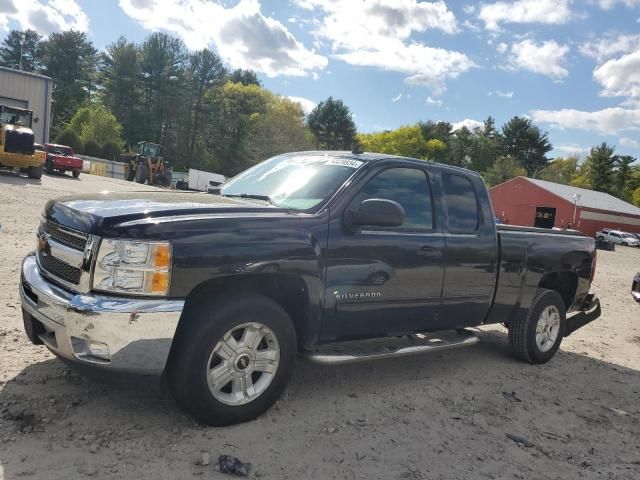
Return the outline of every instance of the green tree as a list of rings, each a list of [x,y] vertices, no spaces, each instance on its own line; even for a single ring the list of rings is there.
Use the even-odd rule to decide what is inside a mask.
[[[309,114],[307,120],[308,127],[314,136],[317,148],[332,150],[336,150],[341,149],[346,150],[351,149],[355,139],[356,133],[356,127],[349,109],[341,100],[334,100],[331,96],[328,99],[319,103]]]
[[[631,200],[632,191],[628,190],[629,183],[632,175],[632,165],[637,160],[633,157],[628,155],[616,155],[614,158],[615,171],[614,178],[614,191],[617,197],[627,200]]]
[[[139,49],[134,43],[127,41],[123,36],[108,46],[102,55],[102,63],[100,75],[103,95],[102,99],[104,103],[114,114],[123,127],[123,137],[128,144],[132,145],[140,140],[140,111],[142,107],[142,93],[141,83],[142,79],[141,64],[141,57]]]
[[[252,115],[246,144],[247,158],[250,163],[254,164],[276,155],[288,152],[309,150],[313,149],[313,137],[305,123],[305,114],[300,105],[286,98],[274,95],[263,89],[266,97],[266,107],[263,112]]]
[[[586,161],[588,164],[588,176],[589,182],[594,190],[609,193],[614,193],[614,167],[615,163],[614,152],[614,148],[604,142],[600,145],[592,148]]]
[[[364,151],[404,156],[414,158],[427,159],[428,145],[422,135],[422,131],[418,125],[413,126],[403,126],[395,130],[368,134],[358,134],[357,137]]]
[[[2,66],[31,72],[39,70],[42,66],[42,37],[34,30],[27,29],[26,31],[11,30],[7,35],[0,46],[0,66]]]
[[[152,33],[143,43],[141,49],[141,61],[143,97],[143,110],[141,119],[146,128],[142,133],[144,139],[164,144],[166,154],[170,157],[180,157],[184,152],[186,143],[182,140],[187,137],[184,130],[185,120],[189,107],[184,103],[184,76],[187,57],[186,47],[180,39],[164,33]]]
[[[562,184],[569,185],[571,182],[578,174],[578,157],[574,156],[571,156],[567,158],[557,158],[552,161],[540,172],[539,177],[540,179]]]
[[[545,155],[553,149],[549,141],[546,133],[540,131],[538,127],[534,125],[530,119],[515,116],[502,127],[502,133],[500,137],[500,153],[504,156],[509,156],[517,160],[526,170],[528,175],[535,178],[538,174],[547,164],[549,160]]]
[[[55,79],[56,87],[53,92],[54,112],[52,131],[54,135],[63,129],[65,125],[79,107],[90,99],[95,75],[96,55],[97,51],[84,33],[72,30],[68,30],[61,33],[53,33],[43,45],[43,73]]]
[[[246,86],[253,85],[261,86],[261,83],[258,78],[255,72],[251,70],[236,69],[229,74],[228,80],[233,83],[240,83]]]
[[[640,207],[640,187],[639,187],[633,191],[632,196],[632,200],[631,200],[634,205]]]
[[[121,146],[122,142],[121,134],[122,132],[122,127],[118,122],[115,116],[105,107],[101,105],[90,105],[79,109],[69,123],[68,128],[78,134],[85,148],[90,141],[95,142],[99,148],[108,143],[115,143]]]
[[[451,136],[453,132],[453,127],[451,123],[442,121],[437,122],[429,120],[425,122],[419,122],[419,127],[421,128],[423,136],[427,141],[432,139],[436,139],[441,141],[446,144],[448,143]]]
[[[498,158],[492,166],[484,175],[485,182],[491,187],[505,182],[519,176],[526,176],[527,172],[520,164],[518,160],[514,158],[506,156],[503,156]]]
[[[197,144],[201,145],[205,140],[201,137],[204,130],[202,124],[209,105],[204,101],[207,90],[214,88],[220,88],[224,83],[227,72],[219,56],[207,49],[190,54],[189,67],[186,73],[188,91],[187,96],[189,110],[185,119],[188,138],[188,144],[186,148],[185,167],[189,168],[193,162]]]
[[[436,161],[436,159],[441,158],[446,150],[447,146],[442,140],[438,139],[431,139],[426,142],[426,160]]]
[[[240,83],[227,82],[222,88],[209,90],[204,99],[208,103],[205,135],[207,139],[207,146],[212,155],[210,168],[214,168],[227,176],[232,176],[245,169],[253,163],[248,151],[249,136],[260,116],[266,112],[269,99],[269,95],[267,91],[254,84],[246,86]]]
[[[54,139],[54,143],[71,147],[75,153],[81,153],[84,149],[80,136],[76,132],[69,128],[67,128],[60,132]]]

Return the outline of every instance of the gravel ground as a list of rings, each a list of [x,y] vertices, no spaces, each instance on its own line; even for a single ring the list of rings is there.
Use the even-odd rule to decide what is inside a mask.
[[[213,467],[219,455],[228,453],[252,464],[250,478],[283,479],[344,479],[369,478],[392,479],[508,478],[524,479],[594,478],[640,479],[640,308],[628,293],[633,274],[640,269],[640,251],[620,247],[617,252],[600,252],[594,289],[603,302],[603,317],[567,338],[555,358],[548,365],[532,366],[517,362],[510,356],[503,328],[487,328],[480,331],[481,342],[474,347],[431,355],[337,367],[320,367],[301,361],[283,398],[267,413],[255,421],[233,427],[209,428],[197,425],[160,391],[155,380],[91,379],[70,369],[41,346],[33,346],[24,335],[17,288],[21,258],[35,246],[34,234],[45,200],[70,193],[151,188],[84,174],[78,179],[43,176],[42,183],[0,172],[0,412],[0,479],[126,478],[131,479],[227,478]],[[200,465],[204,452],[211,457],[210,465]]]

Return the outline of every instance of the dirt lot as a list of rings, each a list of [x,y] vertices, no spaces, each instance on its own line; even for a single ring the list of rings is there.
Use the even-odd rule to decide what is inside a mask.
[[[617,252],[600,252],[595,287],[603,303],[604,316],[564,341],[561,352],[546,366],[530,366],[511,358],[503,328],[482,329],[478,346],[433,355],[338,367],[321,367],[299,361],[294,378],[280,402],[259,420],[229,428],[206,428],[196,424],[169,399],[160,395],[155,381],[95,381],[70,370],[43,347],[31,345],[23,333],[17,285],[21,258],[35,246],[34,232],[46,199],[69,193],[141,188],[134,184],[85,175],[78,179],[44,176],[41,183],[0,172],[0,479],[126,478],[131,479],[227,478],[212,467],[218,455],[228,453],[252,463],[251,478],[286,479],[333,479],[572,478],[640,479],[640,308],[628,293],[633,274],[640,269],[640,251],[620,247]],[[202,451],[211,454],[212,465],[196,465]]]

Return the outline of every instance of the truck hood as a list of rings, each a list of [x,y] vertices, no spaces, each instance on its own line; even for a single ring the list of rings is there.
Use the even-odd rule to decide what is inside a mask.
[[[254,213],[257,217],[262,213],[284,212],[284,210],[273,206],[259,200],[232,198],[202,193],[163,191],[142,191],[121,193],[105,192],[95,194],[63,197],[55,200],[50,200],[45,207],[45,217],[51,221],[81,231],[98,235],[103,235],[113,229],[117,229],[120,224],[153,218],[211,214],[228,215]]]

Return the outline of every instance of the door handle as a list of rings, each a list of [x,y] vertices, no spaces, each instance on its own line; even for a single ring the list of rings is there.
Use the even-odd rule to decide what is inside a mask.
[[[438,248],[427,245],[423,246],[419,249],[419,255],[429,259],[436,259],[441,258],[442,254],[440,250]]]

